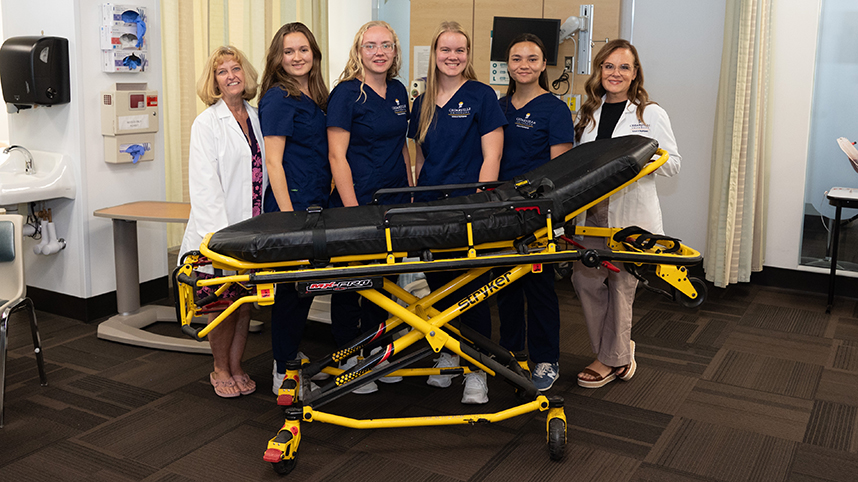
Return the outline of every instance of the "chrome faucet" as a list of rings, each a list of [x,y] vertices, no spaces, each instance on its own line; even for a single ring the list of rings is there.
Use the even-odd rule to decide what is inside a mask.
[[[25,158],[25,174],[34,174],[34,162],[32,154],[28,151],[24,146],[13,145],[8,147],[3,150],[3,154],[7,154],[14,150],[20,150],[24,154]]]

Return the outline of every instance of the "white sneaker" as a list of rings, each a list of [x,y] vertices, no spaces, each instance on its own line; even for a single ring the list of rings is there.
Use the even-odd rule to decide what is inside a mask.
[[[463,382],[465,386],[461,402],[464,404],[484,404],[488,402],[488,389],[486,379],[486,373],[479,369],[478,371],[466,374]]]
[[[404,378],[400,376],[387,376],[379,379],[378,381],[384,383],[389,384],[401,382]],[[389,361],[386,360],[377,365],[376,369],[381,369],[390,364]],[[371,351],[371,355],[378,353],[383,347],[377,347]]]
[[[277,363],[275,359],[272,373],[273,379],[273,386],[272,390],[275,395],[279,395],[279,390],[285,378],[285,373],[277,373]]]
[[[331,376],[327,373],[323,372],[319,372],[311,378],[311,381],[320,381],[328,379]],[[297,355],[296,359],[309,359],[306,355],[299,351]]]
[[[460,359],[458,355],[451,355],[447,353],[441,353],[439,358],[435,359],[436,363],[433,368],[446,368],[457,367],[460,363]],[[457,375],[430,375],[427,380],[428,385],[440,388],[448,388],[451,384],[451,379]]]
[[[378,385],[374,382],[370,382],[353,390],[352,393],[359,394],[370,394],[378,391]],[[347,360],[344,364],[340,363],[339,368],[346,371],[353,367],[357,364],[358,360],[357,356],[353,356]]]

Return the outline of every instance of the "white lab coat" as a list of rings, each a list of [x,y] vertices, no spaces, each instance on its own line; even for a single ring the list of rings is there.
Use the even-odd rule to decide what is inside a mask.
[[[189,190],[191,211],[180,250],[181,254],[194,250],[198,250],[205,235],[252,217],[252,153],[243,132],[225,103],[222,99],[201,113],[194,121],[191,131],[189,161]],[[268,182],[268,176],[265,168],[263,140],[257,110],[244,101],[262,156],[263,182],[262,191],[263,195]]]
[[[645,177],[610,197],[608,219],[609,227],[625,227],[635,225],[654,233],[664,234],[662,216],[654,176],[650,175]],[[616,137],[634,134],[652,138],[658,141],[659,147],[669,153],[669,159],[654,174],[669,177],[679,173],[681,160],[668,116],[665,110],[656,104],[647,105],[643,113],[644,123],[640,122],[637,117],[637,105],[627,101],[627,106],[614,129],[612,137]],[[580,143],[593,141],[597,136],[602,107],[601,105],[594,113],[595,125],[583,131]],[[576,224],[584,225],[586,212],[576,218]],[[606,102],[603,96],[602,105]]]

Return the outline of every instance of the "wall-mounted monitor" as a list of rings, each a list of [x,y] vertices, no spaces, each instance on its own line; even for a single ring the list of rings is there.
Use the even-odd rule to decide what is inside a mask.
[[[492,36],[492,43],[490,60],[506,62],[506,50],[510,42],[521,33],[532,33],[541,39],[545,46],[548,65],[557,65],[557,59],[559,43],[559,36],[561,19],[524,18],[506,17],[494,17]]]

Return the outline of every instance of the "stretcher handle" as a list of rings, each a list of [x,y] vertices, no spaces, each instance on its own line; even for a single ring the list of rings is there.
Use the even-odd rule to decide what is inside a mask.
[[[207,327],[204,326],[198,329],[193,328],[191,325],[182,325],[181,329],[183,333],[198,341],[202,342],[203,338],[199,337],[199,333]]]
[[[445,198],[449,197],[449,192],[456,190],[467,189],[484,189],[495,188],[506,183],[503,181],[487,181],[487,182],[455,184],[450,184],[431,186],[420,186],[396,188],[386,188],[375,191],[372,203],[377,205],[380,195],[422,192],[441,191]]]
[[[179,273],[177,277],[178,281],[185,284],[198,288],[197,283],[197,278],[189,276],[183,273]],[[203,307],[217,300],[219,295],[213,293],[205,297],[196,301],[195,304],[200,307]]]

